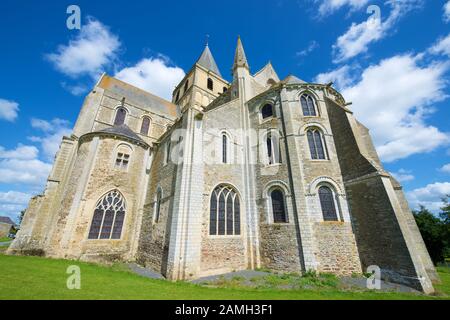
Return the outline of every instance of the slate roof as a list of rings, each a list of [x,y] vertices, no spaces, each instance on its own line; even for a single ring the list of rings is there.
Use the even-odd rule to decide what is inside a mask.
[[[166,116],[174,121],[180,114],[178,106],[164,99],[153,94],[110,76],[104,74],[98,84],[98,87],[111,92],[118,96],[125,97],[127,103],[135,104],[155,113]]]
[[[222,77],[222,76],[216,63],[208,46],[207,44],[202,54],[197,62],[200,65]]]
[[[0,216],[0,223],[11,224],[11,225],[15,225],[15,223],[8,217]]]
[[[302,84],[307,83],[304,80],[300,79],[297,77],[293,75],[289,75],[289,76],[285,78],[282,82],[288,84]]]
[[[248,64],[244,49],[240,37],[238,37],[237,47],[236,48],[235,55],[234,59],[233,70],[238,67],[244,67],[248,69],[250,69]]]
[[[100,133],[106,133],[121,136],[134,141],[147,145],[147,143],[134,132],[125,124],[121,124],[123,125],[117,125],[98,131]]]

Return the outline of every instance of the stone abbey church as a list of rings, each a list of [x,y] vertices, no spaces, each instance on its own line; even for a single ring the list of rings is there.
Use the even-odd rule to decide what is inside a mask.
[[[246,269],[266,268],[280,271],[303,272],[310,270],[340,274],[362,273],[371,265],[379,266],[384,279],[406,284],[428,293],[433,292],[432,282],[439,280],[399,183],[383,167],[373,146],[368,129],[356,120],[343,97],[329,84],[308,83],[292,75],[281,81],[270,63],[252,75],[242,44],[239,38],[234,58],[231,83],[224,79],[208,47],[174,90],[171,102],[104,74],[85,100],[71,136],[63,138],[44,192],[30,201],[19,233],[9,250],[10,254],[28,254],[88,261],[134,261],[173,280],[188,279]]]

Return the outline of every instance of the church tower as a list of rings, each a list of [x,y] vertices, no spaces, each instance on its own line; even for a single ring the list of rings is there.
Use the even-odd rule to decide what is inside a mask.
[[[191,69],[186,75],[173,92],[172,102],[180,106],[183,113],[187,108],[192,107],[201,111],[220,95],[228,90],[229,84],[222,76],[211,52],[207,43],[201,55]]]

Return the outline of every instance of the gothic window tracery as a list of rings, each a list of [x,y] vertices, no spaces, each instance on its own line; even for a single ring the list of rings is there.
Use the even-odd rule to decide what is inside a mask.
[[[91,239],[120,239],[126,212],[126,203],[121,193],[117,189],[109,192],[98,201],[94,213],[88,238]]]
[[[241,230],[240,223],[240,205],[239,196],[233,188],[227,185],[219,185],[212,193],[210,203],[210,235],[240,235]]]

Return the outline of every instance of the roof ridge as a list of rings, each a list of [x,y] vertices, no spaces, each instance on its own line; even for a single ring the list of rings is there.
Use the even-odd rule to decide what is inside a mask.
[[[215,73],[222,78],[222,76],[213,56],[209,48],[208,44],[207,44],[200,57],[197,61],[196,63]]]

